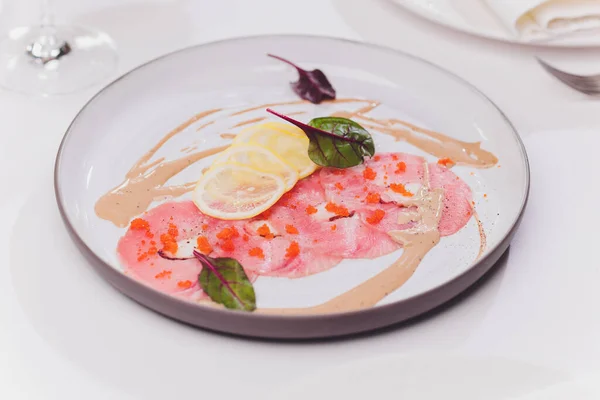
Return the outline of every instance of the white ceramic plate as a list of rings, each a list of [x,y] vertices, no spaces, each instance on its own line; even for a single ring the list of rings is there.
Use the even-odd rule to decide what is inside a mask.
[[[479,0],[391,0],[391,1],[416,14],[435,23],[470,34],[490,39],[522,44],[529,44],[537,46],[560,47],[595,47],[600,45],[600,34],[583,34],[547,41],[541,41],[531,42],[522,40],[516,37],[502,24],[498,18],[483,1]]]
[[[57,200],[67,227],[77,243],[100,273],[121,291],[143,304],[166,315],[198,326],[234,333],[267,337],[305,338],[342,335],[376,328],[404,320],[431,309],[455,296],[480,278],[497,260],[506,249],[524,210],[529,188],[529,170],[524,148],[510,123],[491,101],[463,80],[425,61],[385,48],[337,39],[301,36],[261,36],[223,41],[190,48],[167,55],[140,67],[112,83],[92,99],[76,117],[65,136],[57,157],[55,183]],[[401,118],[467,142],[478,142],[498,157],[500,165],[485,169],[456,167],[452,170],[472,188],[475,206],[487,235],[487,246],[479,259],[480,237],[477,225],[473,218],[456,234],[445,237],[427,255],[409,281],[374,307],[358,311],[311,316],[280,316],[224,310],[181,300],[158,292],[123,274],[115,249],[125,230],[97,216],[93,209],[98,198],[123,180],[125,174],[138,158],[176,126],[202,110],[224,107],[229,114],[237,110],[268,103],[297,100],[288,84],[297,74],[288,67],[264,55],[268,52],[291,58],[306,67],[323,69],[337,89],[338,97],[373,99],[383,103],[377,112],[386,117]],[[284,307],[293,308],[318,305],[360,284],[383,270],[401,255],[400,251],[372,260],[346,260],[330,270],[301,279],[260,277],[255,283],[258,308]],[[170,160],[181,156],[184,148],[193,144],[200,149],[228,143],[218,135],[225,131],[234,133],[241,128],[228,129],[238,120],[222,118],[199,134],[196,129],[206,121],[194,123],[169,141],[156,155]],[[396,142],[389,136],[373,133],[376,148],[422,155],[433,162],[435,158],[404,142]],[[343,105],[301,105],[294,108],[279,107],[280,111],[305,111],[304,120],[327,114]],[[173,184],[196,180],[211,161],[207,158],[191,166],[173,179]],[[266,116],[263,107],[245,115],[243,119]]]

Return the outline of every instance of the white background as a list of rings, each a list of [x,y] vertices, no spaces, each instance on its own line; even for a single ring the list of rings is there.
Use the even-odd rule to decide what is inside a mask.
[[[600,371],[600,263],[598,253],[600,150],[600,103],[567,89],[544,73],[532,57],[536,55],[559,62],[588,60],[594,52],[534,49],[495,43],[448,31],[411,15],[383,0],[215,0],[211,1],[57,0],[58,18],[97,27],[112,35],[119,47],[121,73],[166,52],[186,46],[234,36],[270,33],[310,33],[358,39],[398,48],[436,63],[474,83],[504,110],[521,134],[530,157],[532,189],[529,206],[508,256],[483,283],[447,307],[413,323],[346,340],[305,343],[276,343],[227,337],[184,326],[142,308],[115,291],[88,267],[64,231],[55,203],[52,184],[53,162],[61,137],[75,114],[99,87],[73,95],[45,99],[0,92],[0,399],[103,399],[248,398],[360,398],[382,396],[416,399],[509,399],[576,379],[588,378]],[[0,29],[36,22],[37,0],[4,0],[0,14]],[[600,379],[591,379],[583,392],[598,389]]]

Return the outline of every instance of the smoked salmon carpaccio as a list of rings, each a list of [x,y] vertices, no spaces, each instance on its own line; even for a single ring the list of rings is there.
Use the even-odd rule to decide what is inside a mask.
[[[188,298],[200,298],[204,295],[196,282],[202,267],[196,259],[169,260],[159,256],[159,250],[171,257],[188,258],[194,248],[212,257],[233,257],[242,264],[251,281],[260,276],[274,276],[296,278],[318,273],[333,267],[346,258],[376,258],[399,249],[401,245],[391,239],[387,231],[408,229],[417,224],[410,218],[416,215],[417,208],[410,202],[425,182],[425,161],[422,157],[401,153],[379,154],[357,167],[342,170],[325,168],[300,181],[272,207],[262,214],[249,220],[225,221],[202,214],[191,201],[165,203],[154,208],[132,221],[129,229],[119,242],[117,251],[127,274],[162,292]],[[454,234],[466,224],[472,215],[471,190],[464,182],[445,166],[433,163],[427,164],[431,189],[442,188],[445,192],[439,227],[442,236]]]

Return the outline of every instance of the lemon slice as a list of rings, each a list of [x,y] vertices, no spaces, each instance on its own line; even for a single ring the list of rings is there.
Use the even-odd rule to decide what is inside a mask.
[[[293,188],[299,178],[298,174],[295,169],[287,164],[270,150],[262,146],[250,144],[241,144],[230,147],[219,155],[213,163],[213,165],[234,164],[245,166],[260,172],[264,172],[274,174],[282,177],[285,183],[285,189],[289,190]]]
[[[193,201],[202,212],[213,217],[224,220],[235,220],[251,218],[263,212],[276,203],[286,190],[286,184],[283,178],[279,175],[258,171],[243,165],[233,164],[216,165],[207,171],[199,180],[193,194]]]
[[[308,152],[309,140],[301,129],[289,124],[274,122],[269,122],[255,125],[241,132],[233,141],[233,146],[244,144],[257,144],[266,148],[275,154],[287,164],[297,171],[299,178],[303,178],[313,173],[318,167],[308,156]]]

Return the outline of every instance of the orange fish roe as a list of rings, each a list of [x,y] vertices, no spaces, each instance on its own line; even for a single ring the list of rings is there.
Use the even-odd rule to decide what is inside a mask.
[[[177,252],[178,248],[178,244],[174,237],[170,235],[167,233],[168,234],[163,234],[160,236],[160,240],[163,246],[162,250],[174,254]]]
[[[153,238],[154,236],[154,234],[149,231],[146,231],[145,236],[149,238]]]
[[[291,243],[286,250],[286,257],[290,258],[297,257],[295,256],[299,255],[300,249],[298,243],[294,241],[295,242],[291,242]]]
[[[483,197],[486,198],[487,198],[487,194],[484,194]]]
[[[378,161],[382,158],[378,155],[377,155],[373,157],[374,161]]]
[[[289,234],[298,234],[299,232],[295,226],[288,224],[285,227],[286,232]]]
[[[155,279],[170,278],[172,273],[172,271],[168,270],[164,270],[162,271],[156,275],[155,274]]]
[[[226,240],[220,244],[221,249],[227,252],[231,252],[235,250],[235,245],[234,245],[232,240],[230,239]]]
[[[346,170],[344,169],[333,169],[331,170],[332,174],[339,176],[342,176],[346,174]]]
[[[396,166],[397,169],[395,171],[396,174],[402,173],[406,171],[406,163],[402,161],[402,162],[397,163]]]
[[[343,206],[340,206],[336,204],[330,202],[326,204],[325,209],[330,212],[340,217],[348,217],[350,214],[347,208]]]
[[[154,246],[153,246],[149,248],[147,254],[150,255],[154,255],[158,253],[158,249]]]
[[[363,187],[363,192],[368,192],[369,191],[368,187],[364,186],[366,187]]]
[[[153,239],[151,242],[150,240],[150,245],[153,246],[157,245],[156,244],[156,243]]]
[[[176,238],[179,234],[177,226],[171,223],[169,223],[169,225],[168,234],[174,238]]]
[[[314,238],[313,243],[318,243],[319,242],[316,238],[315,240]]]
[[[249,236],[246,234],[243,235],[243,240],[247,242],[249,240]]]
[[[137,261],[140,262],[147,259],[148,258],[148,254],[146,253],[142,253],[142,254],[138,256]]]
[[[197,239],[197,248],[200,253],[207,255],[213,251],[213,249],[208,240],[205,236],[199,236]]]
[[[377,174],[372,168],[368,167],[367,166],[363,172],[363,175],[364,179],[370,180],[374,180]]]
[[[248,254],[251,256],[263,259],[265,258],[263,250],[259,247],[256,247],[249,249]]]
[[[141,240],[141,244],[144,245],[146,244],[146,241],[145,240]]]
[[[406,197],[412,197],[413,195],[414,194],[407,190],[403,184],[400,183],[398,184],[391,183],[393,184],[390,184],[390,188],[396,193],[398,193]]]
[[[130,228],[133,230],[145,230],[145,231],[149,230],[149,224],[146,220],[139,218],[135,218],[137,219],[132,220],[130,224]]]
[[[370,204],[375,204],[380,202],[380,196],[378,193],[370,192],[366,197],[366,202]]]
[[[215,236],[219,239],[224,240],[228,240],[237,237],[239,237],[239,233],[235,227],[227,228],[227,227],[223,229]]]
[[[314,214],[318,211],[314,206],[310,205],[306,207],[306,213],[310,215],[313,214]]]
[[[335,224],[331,226],[331,230],[334,231],[337,229],[337,225]]]
[[[339,190],[343,190],[344,188],[342,184],[338,182],[335,185],[335,187]]]
[[[257,233],[261,236],[266,238],[267,239],[273,239],[274,237],[269,228],[266,224],[264,224],[257,229]]]
[[[475,201],[471,201],[471,205],[474,206],[475,206]]]
[[[439,159],[437,163],[446,167],[449,168],[455,165],[454,161],[449,158],[441,158],[443,159]]]
[[[366,220],[368,223],[374,225],[379,224],[385,215],[385,211],[380,209],[376,209],[371,216],[367,217]]]
[[[184,289],[188,289],[192,286],[192,282],[190,280],[186,280],[184,281],[179,281],[177,284],[178,287]]]
[[[202,230],[207,230],[209,227],[209,225],[207,224],[203,224],[202,226]]]

